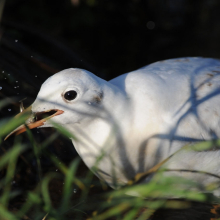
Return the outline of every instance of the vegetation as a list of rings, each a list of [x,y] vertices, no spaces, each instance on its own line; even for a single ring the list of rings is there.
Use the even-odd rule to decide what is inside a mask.
[[[149,219],[152,214],[159,208],[163,208],[184,209],[190,207],[191,202],[194,201],[205,203],[220,203],[219,199],[212,195],[212,190],[219,186],[211,185],[204,189],[207,193],[201,192],[200,184],[186,179],[161,175],[168,170],[158,169],[162,164],[150,172],[142,174],[142,177],[149,175],[155,174],[148,184],[141,184],[140,178],[136,178],[132,183],[117,190],[111,190],[105,183],[95,179],[91,171],[87,171],[84,175],[77,173],[80,168],[80,161],[78,157],[73,160],[67,165],[63,162],[53,153],[48,150],[47,146],[57,138],[58,132],[54,133],[41,143],[37,143],[30,130],[27,133],[30,144],[23,143],[22,138],[18,136],[14,138],[12,146],[3,152],[0,161],[0,169],[1,177],[0,184],[1,190],[0,205],[0,219],[14,220],[19,219],[37,219],[41,220],[46,219],[50,220],[67,219],[92,219],[96,220],[107,219]],[[25,121],[26,115],[22,117],[13,119],[8,118],[0,121],[0,136],[2,141],[7,134],[21,123]],[[219,141],[215,142],[206,142],[192,146],[187,146],[182,150],[206,150],[211,147],[220,145]],[[50,162],[54,170],[42,170],[41,157],[46,157]],[[69,132],[58,126],[58,131],[64,135],[69,136]],[[30,166],[29,174],[23,172],[25,166]],[[25,187],[22,188],[19,182],[25,183]],[[1,106],[6,105],[8,102],[1,102]],[[35,181],[30,181],[30,177],[35,177]],[[55,198],[55,193],[59,194],[59,199]],[[59,187],[52,188],[58,183]],[[128,196],[134,194],[139,196]],[[34,162],[34,165],[29,164]]]

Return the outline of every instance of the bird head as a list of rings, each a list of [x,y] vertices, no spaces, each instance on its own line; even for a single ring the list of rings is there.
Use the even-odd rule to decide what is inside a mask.
[[[79,69],[66,69],[50,77],[43,83],[39,92],[36,99],[29,109],[31,109],[31,117],[28,118],[25,125],[21,125],[7,136],[6,139],[13,134],[19,134],[25,131],[27,126],[31,129],[38,127],[52,127],[54,123],[62,125],[69,124],[78,124],[82,123],[86,120],[91,120],[97,113],[98,108],[101,106],[103,96],[101,79],[97,77],[91,73],[85,70]]]

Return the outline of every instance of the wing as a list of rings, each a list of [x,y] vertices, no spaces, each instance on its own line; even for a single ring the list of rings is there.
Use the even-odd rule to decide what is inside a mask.
[[[208,139],[220,137],[220,60],[205,58],[181,58],[156,62],[140,69],[120,76],[109,82],[122,89],[133,102],[135,107],[135,115],[133,120],[141,124],[142,128],[147,125],[160,124],[158,131],[158,137],[171,141],[175,140],[179,142]],[[181,147],[183,144],[176,144],[177,148]]]

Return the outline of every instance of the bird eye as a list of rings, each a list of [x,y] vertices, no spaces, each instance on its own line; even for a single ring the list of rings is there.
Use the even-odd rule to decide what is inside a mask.
[[[67,91],[64,95],[64,98],[69,101],[74,100],[76,98],[77,94],[77,92],[73,90],[69,90],[71,91]]]

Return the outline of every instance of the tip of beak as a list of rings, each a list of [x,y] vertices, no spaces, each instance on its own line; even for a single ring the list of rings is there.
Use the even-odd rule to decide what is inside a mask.
[[[11,135],[16,134],[17,135],[26,131],[26,127],[23,125],[20,126],[15,129],[15,130],[10,133],[5,137],[4,141],[8,139]]]
[[[13,118],[18,118],[23,116],[24,118],[24,115],[27,120],[29,118],[31,114],[31,110],[32,106],[27,107],[29,108],[23,109],[22,110],[22,111]],[[23,125],[21,125],[14,130],[5,137],[4,141],[8,139],[11,135],[16,134],[16,135],[21,133],[25,131],[26,131],[26,129],[25,125],[21,124]]]

